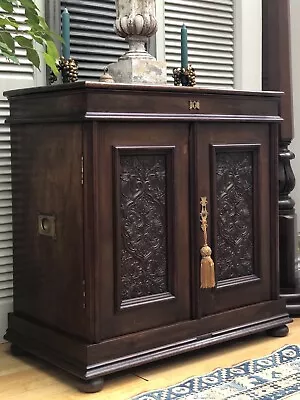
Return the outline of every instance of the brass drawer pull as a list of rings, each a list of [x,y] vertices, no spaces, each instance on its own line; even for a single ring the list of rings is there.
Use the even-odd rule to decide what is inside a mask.
[[[208,215],[207,206],[207,197],[201,197],[200,206],[201,204],[200,220],[201,224],[201,228],[203,232],[204,244],[200,250],[201,257],[200,272],[200,287],[204,289],[205,288],[211,288],[215,287],[215,271],[213,259],[211,257],[212,252],[211,248],[207,245],[207,228],[208,224],[207,219]]]

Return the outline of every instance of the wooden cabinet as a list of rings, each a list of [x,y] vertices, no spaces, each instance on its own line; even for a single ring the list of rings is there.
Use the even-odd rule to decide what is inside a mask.
[[[14,311],[9,317],[9,326],[6,337],[13,345],[44,358],[78,377],[84,391],[95,391],[101,388],[104,375],[120,370],[264,330],[280,335],[287,334],[286,323],[290,322],[283,300],[279,299],[278,280],[277,149],[280,96],[275,93],[254,93],[183,88],[116,85],[79,82],[75,84],[8,92],[11,110],[14,239]],[[200,249],[204,241],[199,219],[200,199],[205,195],[208,201],[208,239],[215,263],[216,289],[200,289]]]

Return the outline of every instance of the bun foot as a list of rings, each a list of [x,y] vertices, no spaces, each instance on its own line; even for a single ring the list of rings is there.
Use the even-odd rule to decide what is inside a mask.
[[[104,379],[101,377],[99,377],[94,379],[85,381],[86,380],[80,380],[77,384],[79,391],[86,393],[94,393],[98,392],[102,390],[104,383]]]
[[[10,349],[11,354],[14,356],[18,357],[25,356],[27,354],[23,349],[18,346],[14,344],[11,344]]]
[[[289,331],[289,329],[287,325],[283,325],[278,327],[268,330],[267,333],[267,334],[273,337],[284,337],[288,335]]]

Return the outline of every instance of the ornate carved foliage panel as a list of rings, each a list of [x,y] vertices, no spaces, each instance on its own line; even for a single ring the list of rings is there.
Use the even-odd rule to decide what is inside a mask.
[[[215,236],[215,244],[216,275],[218,281],[249,276],[255,274],[254,268],[255,262],[255,236],[257,218],[255,213],[256,207],[257,163],[257,146],[238,146],[213,146],[214,171],[215,227],[214,238]]]
[[[171,223],[170,217],[173,212],[169,209],[173,198],[170,194],[171,177],[172,173],[171,168],[172,148],[121,148],[116,150],[116,165],[118,189],[116,196],[116,204],[118,219],[116,230],[119,257],[116,270],[117,274],[119,298],[120,302],[151,296],[159,295],[170,291],[168,279],[169,273],[169,248],[172,242]]]

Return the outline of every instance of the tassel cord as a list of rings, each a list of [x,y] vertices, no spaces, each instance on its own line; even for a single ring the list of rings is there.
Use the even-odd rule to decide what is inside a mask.
[[[208,244],[208,239],[207,230],[208,226],[207,219],[208,215],[207,208],[207,201],[206,197],[201,197],[200,206],[201,204],[201,211],[200,216],[201,228],[203,232],[203,236],[204,242],[203,246],[201,248],[200,253],[202,257],[200,265],[200,286],[202,289],[206,289],[215,287],[215,271],[213,259],[211,257],[212,251]]]

